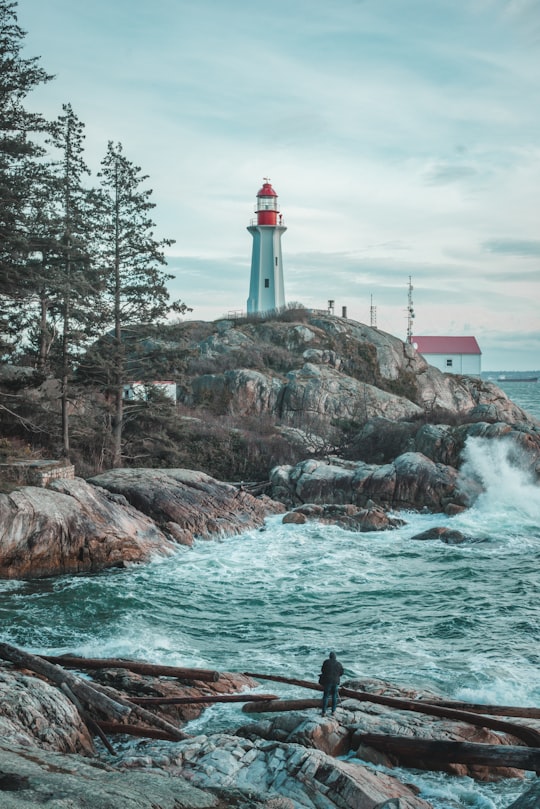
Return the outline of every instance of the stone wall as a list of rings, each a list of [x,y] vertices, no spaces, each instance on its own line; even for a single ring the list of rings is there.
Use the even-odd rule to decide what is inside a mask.
[[[33,460],[29,461],[16,461],[0,463],[0,480],[8,481],[14,483],[45,487],[52,481],[58,479],[73,479],[75,476],[75,470],[73,465],[67,464],[63,461],[53,460]]]

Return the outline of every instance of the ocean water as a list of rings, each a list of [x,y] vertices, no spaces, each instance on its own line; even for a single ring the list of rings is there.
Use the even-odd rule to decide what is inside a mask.
[[[231,671],[253,671],[315,680],[329,649],[334,649],[350,677],[376,677],[407,686],[433,688],[448,698],[479,702],[540,706],[540,490],[510,453],[505,443],[474,440],[467,445],[466,466],[483,481],[485,491],[472,509],[455,517],[402,512],[406,525],[398,530],[379,533],[354,534],[335,527],[283,525],[280,517],[271,517],[262,529],[177,550],[177,555],[123,571],[109,571],[90,576],[67,576],[49,580],[0,582],[0,617],[3,639],[39,653],[80,653],[89,656],[128,656],[158,662]],[[435,773],[407,772],[407,781],[414,781],[437,809],[454,809],[461,806],[489,809],[507,807],[527,786],[516,779],[488,785]],[[245,723],[239,705],[213,706],[187,728],[188,732],[213,732]],[[471,539],[462,545],[415,541],[411,537],[429,527],[444,525],[459,529]],[[262,682],[261,690],[289,696],[301,693],[292,687]]]

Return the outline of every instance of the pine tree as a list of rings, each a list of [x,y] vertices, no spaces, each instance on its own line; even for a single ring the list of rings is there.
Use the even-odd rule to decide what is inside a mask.
[[[170,302],[167,281],[173,277],[162,270],[166,262],[163,250],[174,242],[169,239],[156,240],[153,229],[155,225],[149,214],[155,206],[151,199],[152,191],[142,187],[148,177],[124,155],[122,145],[109,142],[107,152],[101,164],[101,192],[95,201],[99,211],[99,228],[101,235],[101,249],[100,262],[105,282],[104,315],[111,328],[110,353],[102,358],[106,365],[113,400],[111,424],[112,442],[112,467],[120,466],[122,461],[122,433],[124,417],[124,385],[130,381],[125,339],[131,329],[144,324],[156,324],[172,311],[183,312],[188,308],[183,304]]]
[[[40,330],[46,327],[46,317],[49,310],[59,318],[61,339],[57,372],[61,382],[62,438],[63,455],[68,456],[70,448],[69,423],[69,391],[75,360],[89,337],[89,324],[95,324],[95,304],[99,291],[96,287],[91,261],[92,243],[92,231],[89,199],[91,195],[83,183],[84,177],[90,173],[84,159],[84,125],[78,118],[70,105],[66,104],[54,127],[50,143],[60,152],[61,158],[50,166],[49,182],[52,204],[45,222],[41,292],[40,298],[41,308]]]
[[[26,221],[27,208],[32,192],[36,168],[35,160],[43,151],[42,147],[33,139],[48,130],[48,124],[41,115],[29,112],[24,105],[26,96],[36,87],[52,78],[38,64],[39,58],[23,58],[21,54],[25,33],[18,25],[15,2],[0,0],[0,298],[3,305],[0,314],[0,326],[3,332],[15,331],[18,327],[11,318],[16,308],[10,309],[9,304],[24,297],[31,285],[31,272],[26,261],[29,249]]]

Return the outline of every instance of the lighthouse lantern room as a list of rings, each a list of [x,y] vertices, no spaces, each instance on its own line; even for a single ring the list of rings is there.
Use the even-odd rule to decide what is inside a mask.
[[[257,194],[255,210],[257,220],[252,220],[248,229],[253,238],[250,285],[247,309],[248,313],[262,313],[282,308],[285,304],[281,241],[281,236],[286,230],[278,205],[278,197],[268,178],[264,178],[262,187]]]

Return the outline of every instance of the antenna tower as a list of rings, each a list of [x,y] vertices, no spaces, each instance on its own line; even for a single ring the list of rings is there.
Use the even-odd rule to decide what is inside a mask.
[[[377,327],[376,316],[376,306],[373,305],[373,297],[371,294],[370,298],[371,302],[370,309],[370,325],[373,329]]]
[[[412,343],[413,329],[413,321],[415,317],[412,295],[413,288],[411,280],[411,276],[409,276],[408,289],[408,295],[407,318],[407,343]]]

